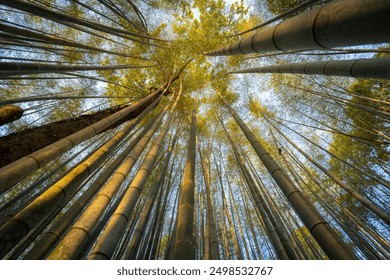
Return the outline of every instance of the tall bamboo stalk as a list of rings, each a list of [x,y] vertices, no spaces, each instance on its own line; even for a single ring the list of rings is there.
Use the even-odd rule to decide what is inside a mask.
[[[25,75],[47,73],[55,73],[80,71],[105,70],[131,69],[140,68],[153,67],[149,65],[116,65],[102,66],[66,65],[47,64],[29,63],[4,62],[0,62],[0,77],[8,77],[12,76]]]
[[[212,202],[210,177],[210,167],[211,169],[210,160],[210,152],[207,157],[204,161],[202,155],[199,144],[198,146],[198,150],[202,167],[203,175],[205,184],[206,194],[206,229],[209,236],[205,236],[205,251],[203,259],[209,260],[210,259],[219,260],[220,258],[219,250],[218,245],[218,241],[216,229],[216,225],[214,211],[214,207]]]
[[[225,128],[225,132],[228,138],[231,147],[237,162],[237,164],[249,189],[249,192],[252,196],[263,221],[264,225],[275,251],[280,259],[290,259],[280,239],[281,234],[278,234],[275,228],[276,223],[273,219],[273,217],[268,209],[268,207],[265,202],[248,171],[242,160],[241,156],[239,155],[238,151],[226,129]],[[223,124],[221,120],[219,121]]]
[[[314,75],[337,76],[360,78],[387,79],[390,79],[390,58],[385,57],[381,58],[362,59],[344,60],[335,60],[316,62],[297,63],[276,65],[267,66],[233,71],[226,73],[229,74],[260,73],[282,73],[301,74]]]
[[[172,153],[172,151],[176,144],[177,138],[177,131],[171,145],[168,149],[168,153],[165,162],[163,170],[161,172],[157,181],[154,185],[149,196],[148,200],[145,204],[144,208],[139,219],[138,220],[137,225],[131,238],[130,243],[124,254],[124,259],[134,259],[137,247],[141,238],[145,231],[146,224],[151,211],[153,207],[153,204],[157,197],[158,187],[162,187],[161,183],[163,183],[168,170],[168,166]],[[156,210],[159,210],[158,206]],[[157,222],[155,219],[155,225]],[[162,193],[162,190],[159,192]]]
[[[194,207],[195,200],[194,196],[195,188],[195,172],[196,150],[196,110],[193,110],[191,120],[190,134],[188,143],[187,158],[185,166],[183,181],[181,187],[178,209],[177,225],[175,245],[173,258],[177,260],[189,260],[195,258],[194,237],[193,238],[194,230]]]

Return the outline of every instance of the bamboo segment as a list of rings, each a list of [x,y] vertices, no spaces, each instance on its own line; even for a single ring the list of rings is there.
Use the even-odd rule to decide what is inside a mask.
[[[0,106],[0,126],[7,124],[19,119],[23,116],[24,110],[17,106],[13,105],[6,105],[4,106]]]
[[[371,59],[359,59],[349,60],[313,62],[303,63],[296,63],[279,65],[275,65],[232,71],[226,74],[258,73],[283,73],[302,74],[315,75],[338,76],[361,78],[386,79],[390,79],[390,58],[373,58]]]
[[[285,51],[296,50],[308,50],[357,45],[372,44],[389,42],[390,36],[388,29],[390,25],[390,2],[387,0],[334,0],[322,6],[305,13],[300,14],[248,37],[244,38],[237,42],[206,52],[205,55],[216,56]]]
[[[206,192],[206,222],[205,245],[205,250],[204,254],[203,259],[207,260],[211,259],[215,260],[219,260],[220,256],[218,246],[218,242],[214,210],[211,193],[210,186],[210,153],[204,162],[201,151],[198,144],[198,149],[200,157],[205,184]]]
[[[230,105],[225,100],[218,91],[217,93],[220,97],[237,123],[259,157],[277,184],[302,220],[330,259],[357,259],[356,255],[348,248],[342,239],[330,226],[316,209],[312,202],[307,199],[299,189],[291,180],[265,149],[246,125]]]
[[[195,172],[196,150],[196,112],[195,109],[192,113],[190,133],[188,144],[187,157],[185,168],[183,181],[181,187],[178,211],[177,223],[176,238],[173,258],[177,260],[189,260],[195,258],[194,237],[193,238],[194,230],[194,206],[195,200],[194,196],[195,184]]]

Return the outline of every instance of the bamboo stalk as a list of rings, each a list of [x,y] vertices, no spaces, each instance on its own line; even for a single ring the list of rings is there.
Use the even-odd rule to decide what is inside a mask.
[[[181,187],[180,197],[178,209],[177,225],[175,245],[173,258],[177,260],[182,260],[186,259],[189,260],[195,258],[195,252],[193,235],[194,233],[194,225],[193,221],[194,217],[194,201],[195,179],[196,144],[196,110],[192,111],[190,134],[188,143],[187,158],[185,168],[183,181]]]
[[[226,73],[229,74],[260,73],[282,73],[301,74],[314,75],[337,76],[360,78],[385,79],[390,79],[390,58],[384,57],[382,58],[361,59],[345,60],[334,60],[317,62],[297,63],[267,66],[233,71]]]
[[[388,16],[390,9],[390,2],[387,0],[334,0],[312,10],[298,15],[243,39],[228,45],[206,52],[205,55],[213,56],[226,55],[235,55],[255,53],[287,51],[294,50],[312,50],[337,47],[382,43],[390,42],[390,34],[387,27],[390,26],[390,17]]]

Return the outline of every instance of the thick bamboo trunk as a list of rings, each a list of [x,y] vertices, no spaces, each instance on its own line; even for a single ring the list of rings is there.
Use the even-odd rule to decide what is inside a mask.
[[[147,250],[150,251],[150,257],[149,259],[153,260],[158,259],[158,255],[160,251],[161,241],[163,235],[164,221],[164,217],[167,213],[169,204],[169,197],[172,192],[172,186],[171,182],[173,174],[173,170],[177,163],[176,164],[175,157],[172,161],[170,168],[170,172],[167,175],[168,165],[165,168],[167,169],[164,173],[168,176],[162,177],[161,188],[164,188],[164,196],[161,191],[161,193],[156,217],[155,218],[155,223],[152,228],[153,238],[149,244]],[[172,152],[177,142],[179,137],[178,133],[179,127],[177,127],[172,143],[168,149],[169,160],[172,155]],[[167,163],[168,164],[168,160],[167,158]],[[177,172],[180,170],[176,170]]]
[[[0,126],[7,124],[19,119],[23,116],[24,110],[17,106],[13,105],[6,105],[4,106],[0,106]],[[3,157],[3,155],[0,149],[0,154],[2,154],[2,159]]]
[[[202,232],[204,236],[203,239],[204,239],[203,248],[203,255],[202,259],[205,260],[210,260],[212,259],[211,250],[211,245],[210,228],[210,224],[208,212],[209,210],[207,203],[207,197],[206,200],[205,209],[206,215],[206,219],[205,226],[203,226],[203,228]]]
[[[235,55],[255,53],[272,52],[296,50],[308,50],[329,48],[346,46],[385,43],[390,41],[390,32],[387,31],[390,24],[390,1],[386,0],[334,0],[322,6],[296,16],[282,22],[274,26],[258,32],[237,42],[233,43],[205,53],[207,55],[217,56],[222,55]]]
[[[321,215],[317,210],[311,201],[306,198],[300,190],[291,180],[265,149],[246,125],[230,105],[225,100],[219,93],[218,94],[241,129],[257,154],[287,199],[310,231],[313,236],[331,260],[332,259],[355,259],[357,258],[353,251],[347,247],[345,243],[339,235],[331,228],[329,224]]]
[[[194,196],[195,188],[195,173],[196,151],[196,112],[195,109],[192,113],[190,133],[188,144],[187,157],[184,173],[183,183],[182,181],[178,210],[177,225],[175,245],[173,258],[177,260],[190,260],[195,258],[194,237],[194,206],[195,200]]]
[[[203,259],[208,260],[219,260],[220,256],[218,246],[218,240],[217,235],[215,218],[213,205],[212,200],[210,182],[210,153],[204,162],[201,151],[198,144],[198,149],[200,157],[205,184],[206,194],[206,228],[205,237],[204,254]]]
[[[157,190],[158,182],[151,191],[148,198],[145,203],[143,210],[142,210],[135,229],[134,230],[133,235],[126,251],[126,255],[125,259],[135,259],[136,252],[136,248],[139,246],[139,242],[142,237],[145,233],[145,227],[150,215],[153,208],[153,204],[155,201],[157,194]]]
[[[283,73],[302,74],[315,75],[338,76],[361,78],[386,79],[390,79],[390,58],[384,58],[360,59],[349,60],[329,61],[316,62],[298,63],[275,65],[239,70],[230,72],[227,74],[257,73]]]

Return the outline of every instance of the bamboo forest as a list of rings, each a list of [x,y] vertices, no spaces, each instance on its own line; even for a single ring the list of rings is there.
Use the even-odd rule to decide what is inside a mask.
[[[0,257],[4,260],[341,260],[387,260],[390,256],[390,0],[43,0],[0,0]]]

